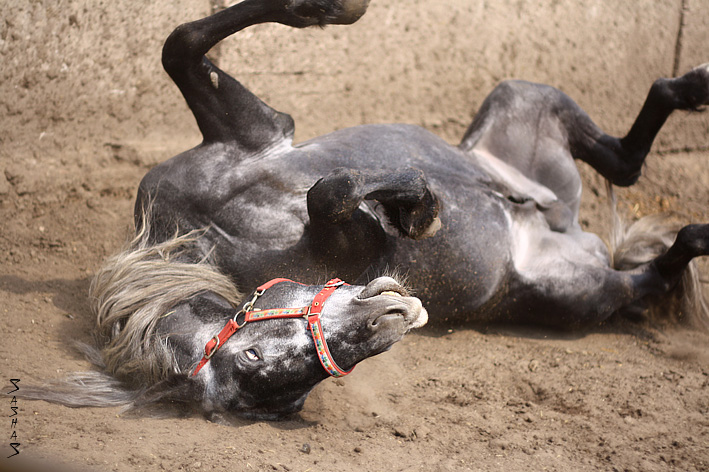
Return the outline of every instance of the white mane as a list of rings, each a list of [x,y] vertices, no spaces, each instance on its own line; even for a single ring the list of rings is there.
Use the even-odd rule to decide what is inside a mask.
[[[198,230],[154,244],[150,242],[150,216],[144,212],[140,227],[135,237],[124,250],[110,258],[96,274],[90,287],[92,306],[97,318],[98,338],[101,360],[107,374],[134,385],[149,384],[163,379],[170,373],[179,371],[172,352],[164,339],[158,339],[155,330],[158,320],[165,315],[176,305],[201,292],[211,291],[235,306],[240,302],[242,295],[230,279],[219,271],[210,260],[210,254],[202,254],[195,243],[203,234],[205,230]]]

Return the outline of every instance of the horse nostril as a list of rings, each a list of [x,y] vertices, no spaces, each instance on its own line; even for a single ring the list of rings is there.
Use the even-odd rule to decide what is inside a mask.
[[[406,320],[407,316],[407,312],[404,310],[398,308],[396,309],[391,309],[384,313],[377,316],[370,321],[370,327],[375,328],[382,322],[388,320],[394,320],[399,319]]]

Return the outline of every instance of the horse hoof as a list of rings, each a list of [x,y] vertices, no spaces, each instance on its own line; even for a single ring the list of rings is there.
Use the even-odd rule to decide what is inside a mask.
[[[323,26],[330,24],[339,24],[344,25],[351,24],[358,20],[366,11],[370,0],[285,0],[285,16],[277,21],[294,27],[304,27],[316,25]]]
[[[707,63],[705,63],[694,68],[692,69],[695,70],[703,70],[707,72],[709,72],[709,62]]]
[[[332,21],[333,24],[352,24],[361,18],[367,10],[370,0],[343,0],[342,5],[342,13],[338,14]]]
[[[417,239],[423,239],[427,238],[432,237],[438,232],[442,225],[440,218],[436,217],[433,221],[424,231],[421,235],[419,235]]]
[[[687,78],[690,85],[689,90],[691,90],[692,101],[691,106],[695,109],[699,109],[704,106],[709,105],[709,63],[705,63],[694,68],[683,76],[683,78]]]

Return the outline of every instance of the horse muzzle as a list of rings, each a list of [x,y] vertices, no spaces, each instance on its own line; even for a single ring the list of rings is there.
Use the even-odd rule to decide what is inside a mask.
[[[406,332],[412,329],[418,328],[426,324],[428,320],[428,315],[420,300],[414,297],[403,297],[400,295],[394,295],[390,293],[382,293],[376,303],[384,305],[381,309],[378,307],[369,322],[372,329],[378,329],[383,326],[390,326],[396,323],[402,325]]]
[[[372,313],[369,317],[369,324],[372,329],[380,329],[384,327],[393,327],[400,324],[404,334],[410,330],[421,327],[428,321],[428,313],[418,298],[409,295],[407,290],[393,278],[387,277],[380,277],[371,282],[364,289],[358,298],[371,306]]]

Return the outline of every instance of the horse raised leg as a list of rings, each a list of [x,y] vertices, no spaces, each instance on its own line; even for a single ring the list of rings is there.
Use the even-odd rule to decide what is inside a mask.
[[[709,65],[703,65],[676,79],[659,79],[652,86],[643,107],[627,135],[620,139],[604,133],[574,101],[556,88],[522,81],[507,81],[499,85],[484,102],[459,147],[500,182],[507,185],[508,198],[515,202],[534,201],[552,232],[521,217],[512,231],[525,243],[513,247],[513,258],[517,276],[510,289],[522,302],[520,307],[513,302],[503,310],[526,321],[539,322],[561,327],[589,325],[600,322],[616,310],[633,305],[647,296],[663,294],[677,285],[691,259],[709,254],[709,225],[694,225],[683,228],[672,246],[663,254],[633,269],[620,271],[604,266],[600,241],[581,231],[577,221],[581,194],[581,181],[574,159],[584,160],[615,185],[630,185],[638,179],[643,163],[658,132],[670,114],[676,109],[695,110],[709,102]],[[525,306],[534,306],[534,311],[525,316]]]
[[[200,20],[184,24],[175,29],[164,44],[162,56],[163,67],[181,91],[195,118],[206,143],[236,143],[243,152],[252,153],[264,150],[284,139],[291,139],[294,131],[293,121],[289,115],[275,111],[260,100],[237,81],[222,71],[206,58],[205,54],[215,45],[225,38],[252,25],[268,22],[276,22],[295,27],[331,24],[348,24],[354,22],[365,12],[369,0],[247,0]]]
[[[670,114],[675,110],[696,110],[709,103],[709,65],[703,65],[678,78],[670,79],[659,79],[652,85],[643,107],[627,135],[621,139],[605,134],[574,101],[558,89],[549,86],[520,81],[504,81],[485,100],[459,146],[463,150],[502,161],[518,170],[522,175],[547,187],[577,215],[580,201],[581,182],[573,159],[584,160],[614,185],[629,186],[636,182],[640,175],[642,166],[656,136]]]

